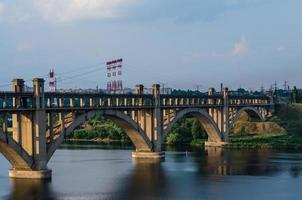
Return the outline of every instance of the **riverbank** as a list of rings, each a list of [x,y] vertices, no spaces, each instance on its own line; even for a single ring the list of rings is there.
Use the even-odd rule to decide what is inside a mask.
[[[235,127],[241,127],[241,131],[235,130],[236,133],[233,133],[230,138],[230,143],[224,147],[227,148],[257,148],[265,149],[263,148],[276,149],[302,149],[302,104],[296,104],[292,105],[281,105],[276,108],[276,112],[272,118],[265,122],[250,122],[244,118],[235,123]],[[261,130],[257,129],[259,126]]]

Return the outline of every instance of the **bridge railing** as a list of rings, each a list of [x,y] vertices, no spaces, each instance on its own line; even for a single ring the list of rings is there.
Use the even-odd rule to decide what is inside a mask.
[[[273,100],[270,96],[262,95],[230,95],[228,99],[228,105],[231,106],[240,106],[255,105],[264,106],[273,104]]]
[[[46,92],[44,95],[44,106],[46,109],[81,108],[127,108],[144,108],[148,107],[150,108],[154,106],[154,99],[153,95],[147,94],[111,94],[89,93],[85,94],[81,93],[60,93]],[[225,100],[222,95],[215,95],[211,96],[207,95],[160,95],[160,106],[164,108],[180,107],[201,106],[205,107],[212,106],[223,106]],[[0,92],[0,110],[15,109],[35,109],[34,96],[32,92],[24,92],[20,93],[10,92]],[[260,96],[250,95],[246,96],[236,95],[230,95],[227,100],[229,106],[263,105],[269,105],[273,103],[271,97],[267,96]],[[14,101],[18,101],[20,103],[14,103]]]
[[[161,106],[165,108],[174,107],[186,107],[199,106],[203,107],[214,106],[223,106],[224,102],[223,103],[224,100],[222,95],[215,95],[211,96],[207,95],[161,95]]]
[[[34,96],[32,92],[24,92],[20,93],[10,92],[0,92],[0,112],[1,110],[14,109],[33,109],[34,107]]]
[[[45,105],[46,109],[74,109],[97,108],[103,109],[110,108],[144,108],[153,106],[153,95],[147,95],[141,94],[143,95],[127,94],[96,94],[90,93],[86,94],[80,93],[45,93]]]

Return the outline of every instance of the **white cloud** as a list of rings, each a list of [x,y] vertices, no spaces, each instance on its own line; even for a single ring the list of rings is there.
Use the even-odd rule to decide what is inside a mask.
[[[107,19],[120,17],[119,8],[120,10],[122,6],[126,6],[138,0],[33,0],[34,7],[37,11],[40,16],[44,19],[52,21],[59,21],[64,22],[87,19]]]
[[[0,2],[0,14],[2,14],[5,8],[3,3]]]
[[[246,38],[243,35],[239,41],[235,43],[234,49],[232,50],[232,54],[233,56],[237,56],[242,55],[248,52],[249,48],[248,42]]]

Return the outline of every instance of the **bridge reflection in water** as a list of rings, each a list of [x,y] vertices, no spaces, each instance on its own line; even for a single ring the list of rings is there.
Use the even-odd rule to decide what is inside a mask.
[[[181,199],[185,198],[190,199],[213,197],[222,198],[226,188],[231,188],[230,193],[238,192],[247,190],[246,186],[253,188],[257,188],[259,194],[266,191],[261,191],[261,187],[265,184],[267,189],[271,187],[276,187],[276,181],[281,177],[285,180],[287,185],[293,184],[292,188],[298,187],[296,182],[300,180],[302,169],[302,158],[301,153],[280,153],[268,150],[254,151],[256,150],[224,150],[220,148],[208,148],[204,150],[198,149],[192,152],[177,152],[167,151],[167,153],[165,161],[159,162],[152,160],[133,160],[131,165],[129,156],[130,150],[104,150],[92,148],[93,149],[77,150],[74,149],[58,150],[58,154],[50,164],[58,173],[54,173],[51,181],[46,181],[19,179],[10,179],[11,189],[6,199],[26,199],[128,199],[153,199],[157,198],[176,199]],[[80,175],[78,169],[80,168],[83,169]],[[280,182],[277,185],[284,188]],[[81,176],[78,180],[77,176]]]
[[[31,179],[10,179],[11,189],[12,187],[11,193],[8,198],[8,199],[15,200],[20,200],[25,199],[29,200],[44,199],[50,199],[55,200],[54,193],[51,189],[51,180]]]

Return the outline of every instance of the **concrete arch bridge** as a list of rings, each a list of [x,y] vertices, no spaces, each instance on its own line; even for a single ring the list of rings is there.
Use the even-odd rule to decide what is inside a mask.
[[[21,78],[12,81],[13,91],[5,92],[0,92],[0,113],[3,120],[3,125],[0,131],[0,151],[14,167],[9,172],[10,177],[25,178],[47,178],[51,177],[51,171],[47,167],[48,162],[63,140],[64,136],[69,134],[81,124],[99,114],[109,118],[124,130],[134,144],[136,151],[131,155],[135,158],[162,158],[165,154],[161,150],[162,143],[173,125],[185,115],[190,114],[196,117],[201,123],[208,135],[207,146],[221,146],[229,142],[229,132],[237,117],[243,112],[247,112],[252,119],[259,120],[264,120],[272,115],[274,104],[273,99],[268,96],[235,95],[230,93],[226,87],[221,92],[217,92],[212,88],[208,89],[208,94],[195,96],[183,95],[172,95],[160,94],[160,86],[156,84],[152,86],[152,94],[144,94],[144,85],[136,85],[136,94],[112,94],[90,93],[74,93],[44,92],[44,79],[35,78],[33,82],[33,91],[27,93],[24,88],[24,82]]]

